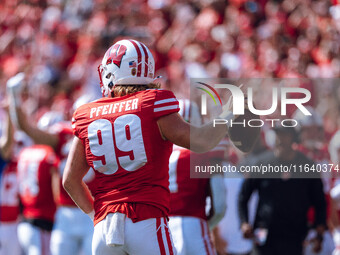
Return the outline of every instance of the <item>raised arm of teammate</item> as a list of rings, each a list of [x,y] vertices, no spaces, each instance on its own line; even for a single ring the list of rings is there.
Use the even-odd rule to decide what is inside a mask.
[[[33,139],[36,144],[43,144],[48,145],[55,149],[58,143],[59,139],[58,135],[50,133],[47,131],[38,128],[34,122],[30,121],[28,117],[21,108],[22,107],[21,100],[21,93],[25,80],[24,73],[20,73],[8,80],[7,85],[7,89],[9,97],[10,109],[10,113],[13,123],[20,129]]]
[[[0,138],[0,153],[2,158],[6,160],[10,158],[12,146],[14,142],[14,129],[11,121],[9,116],[8,107],[7,103],[4,103],[1,107],[5,109],[6,115],[5,123],[3,133],[1,137]]]

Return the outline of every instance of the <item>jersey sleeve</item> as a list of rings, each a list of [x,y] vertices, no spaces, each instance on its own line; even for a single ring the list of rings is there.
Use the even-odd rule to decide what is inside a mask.
[[[73,115],[72,120],[72,126],[73,134],[82,140],[85,138],[87,127],[87,122],[89,114],[90,104],[85,104],[76,109],[76,110]]]
[[[80,140],[81,138],[80,133],[81,119],[80,112],[81,112],[79,108],[74,112],[72,119],[72,126],[73,134],[79,138]]]
[[[174,94],[170,91],[166,90],[157,90],[157,91],[153,106],[153,112],[156,119],[169,114],[179,112],[180,108],[179,107],[179,103],[176,98]]]
[[[79,134],[76,127],[76,115],[77,111],[76,110],[73,114],[72,118],[72,122],[71,122],[73,134],[79,138]]]

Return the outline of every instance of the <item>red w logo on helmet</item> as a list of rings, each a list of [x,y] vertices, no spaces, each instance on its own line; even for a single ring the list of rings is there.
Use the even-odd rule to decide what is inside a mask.
[[[110,48],[106,53],[105,57],[107,57],[107,60],[106,65],[113,63],[120,68],[121,63],[122,59],[123,56],[125,55],[127,48],[125,45],[116,44]]]

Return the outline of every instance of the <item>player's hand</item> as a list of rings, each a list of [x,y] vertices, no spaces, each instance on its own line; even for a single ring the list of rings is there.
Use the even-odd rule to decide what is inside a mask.
[[[24,73],[18,73],[18,74],[9,79],[6,84],[7,90],[9,93],[13,93],[14,92],[16,94],[22,91],[23,86],[24,84],[24,80],[25,76]]]
[[[16,108],[20,107],[22,102],[21,101],[21,94],[22,88],[23,90],[25,76],[24,73],[18,73],[18,74],[9,79],[6,84],[7,90],[8,95],[10,100],[10,105],[11,105]],[[14,117],[14,119],[16,118],[18,117]]]
[[[227,242],[222,238],[216,238],[215,236],[214,243],[215,247],[218,255],[227,255],[226,251],[227,249]]]
[[[316,238],[312,240],[311,241],[312,245],[313,249],[312,247],[313,252],[317,253],[316,254],[320,253],[320,252],[322,248],[322,240],[318,239],[320,238]]]
[[[326,228],[322,225],[318,225],[316,228],[316,236],[311,241],[313,249],[313,252],[318,253],[321,251],[322,247],[323,240],[323,236],[325,229]]]
[[[253,230],[251,225],[248,223],[243,223],[241,226],[241,230],[243,234],[243,237],[247,239],[253,238],[254,236]]]
[[[240,115],[233,115],[232,99],[233,99],[231,95],[230,97],[226,104],[222,106],[222,112],[219,117],[223,119],[230,120],[235,120]],[[244,95],[244,110],[249,110],[248,103],[248,97],[246,93],[244,92],[243,91]],[[238,88],[242,88],[243,85],[242,85]]]
[[[226,240],[222,237],[221,236],[218,225],[217,227],[214,228],[211,233],[211,238],[214,246],[216,250],[218,255],[227,255],[227,252],[226,252],[228,244]]]
[[[222,119],[226,119],[229,120],[234,119],[234,117],[232,111],[231,102],[231,98],[230,98],[227,103],[228,104],[223,105],[222,108],[222,113],[218,116]]]

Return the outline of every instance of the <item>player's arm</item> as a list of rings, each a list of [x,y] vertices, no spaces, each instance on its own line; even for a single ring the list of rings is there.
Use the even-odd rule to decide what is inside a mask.
[[[55,149],[57,147],[59,140],[59,138],[57,134],[53,134],[46,131],[40,129],[33,123],[28,119],[27,115],[23,112],[21,108],[17,107],[15,107],[15,115],[17,116],[18,128],[19,128],[23,131],[30,137],[31,137],[36,144],[43,144],[48,145]]]
[[[53,167],[51,170],[52,184],[52,190],[53,196],[55,203],[57,203],[59,198],[60,190],[60,175],[57,168]]]
[[[226,251],[227,249],[228,244],[226,240],[225,241],[221,234],[218,226],[216,226],[212,231],[213,242],[217,252],[220,255],[227,255]]]
[[[161,133],[164,138],[179,146],[186,148],[199,153],[206,152],[214,148],[226,135],[228,130],[227,125],[218,125],[214,127],[213,126],[212,122],[199,127],[192,125],[184,121],[182,117],[177,113],[173,113],[159,118],[157,122]]]
[[[84,146],[79,138],[75,137],[73,141],[64,171],[62,183],[64,188],[68,193],[73,200],[78,206],[82,210],[87,214],[93,213],[93,198],[87,186],[83,181],[83,178],[86,174],[90,168],[87,163],[86,159],[85,150]]]
[[[0,153],[2,158],[6,160],[10,159],[12,147],[14,142],[14,131],[12,123],[10,119],[8,111],[8,107],[6,107],[6,112],[7,112],[6,116],[6,120],[5,129],[0,139]]]
[[[13,123],[20,129],[33,139],[36,144],[43,144],[51,146],[55,149],[59,141],[58,135],[49,133],[49,132],[39,129],[29,118],[24,112],[21,108],[22,106],[21,97],[21,93],[24,82],[24,74],[20,73],[10,79],[7,83],[7,91],[9,96],[9,100],[10,116]]]

